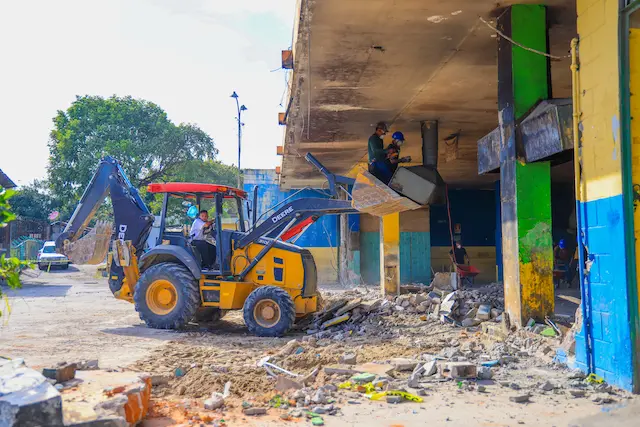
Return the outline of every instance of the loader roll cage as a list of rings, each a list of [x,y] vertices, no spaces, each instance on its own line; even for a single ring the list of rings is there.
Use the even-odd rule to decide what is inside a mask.
[[[168,206],[170,197],[189,198],[194,200],[199,212],[201,208],[201,202],[205,199],[213,199],[215,212],[215,227],[216,253],[216,258],[220,263],[223,259],[224,252],[223,248],[222,219],[223,201],[226,199],[233,199],[237,202],[238,220],[238,231],[242,232],[246,232],[246,224],[244,216],[243,203],[247,198],[247,192],[236,188],[214,184],[175,182],[167,183],[156,183],[148,185],[147,190],[150,193],[164,193],[160,221],[159,234],[156,242],[156,246],[162,245],[164,238],[167,234],[166,229],[166,219],[168,210]],[[212,271],[207,273],[214,274],[223,274],[223,268],[218,271]]]

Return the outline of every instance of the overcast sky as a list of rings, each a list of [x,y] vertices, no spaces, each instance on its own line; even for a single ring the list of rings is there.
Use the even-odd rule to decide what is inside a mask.
[[[281,50],[290,47],[296,0],[0,0],[0,160],[0,168],[18,184],[26,184],[36,178],[45,178],[48,157],[47,140],[56,111],[68,108],[77,95],[130,96],[151,101],[163,108],[174,123],[189,122],[197,124],[214,138],[222,162],[237,164],[236,106],[229,96],[235,89],[248,110],[242,114],[244,123],[242,168],[274,168],[278,163],[275,147],[281,144],[283,128],[277,125],[277,113],[285,110],[280,105],[285,85],[285,71],[270,72],[281,65]]]

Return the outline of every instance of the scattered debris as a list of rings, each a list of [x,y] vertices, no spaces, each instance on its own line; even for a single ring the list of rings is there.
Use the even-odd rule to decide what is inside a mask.
[[[63,383],[71,380],[75,378],[77,364],[74,363],[68,364],[64,362],[60,362],[55,368],[44,368],[42,371],[42,375],[47,378],[52,379],[59,383]]]

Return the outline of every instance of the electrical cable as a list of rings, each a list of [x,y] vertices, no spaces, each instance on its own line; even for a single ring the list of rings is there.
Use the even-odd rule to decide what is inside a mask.
[[[492,25],[479,15],[479,19],[501,37],[513,44],[523,49],[549,58],[557,61],[565,59],[571,58],[571,55],[559,56],[552,55],[523,45],[509,37],[502,32],[497,28]]]

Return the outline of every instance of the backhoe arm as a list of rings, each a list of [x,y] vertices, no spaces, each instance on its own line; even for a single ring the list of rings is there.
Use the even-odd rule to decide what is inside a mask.
[[[113,228],[112,224],[105,222],[98,222],[92,231],[83,237],[83,233],[109,193],[111,197],[116,227],[116,237],[123,242],[130,240],[137,253],[141,253],[151,228],[154,219],[135,187],[131,184],[123,170],[116,160],[109,156],[105,156],[98,164],[97,169],[82,196],[72,216],[63,232],[56,240],[56,251],[66,254],[73,262],[81,264],[95,264],[103,262],[109,249]]]

